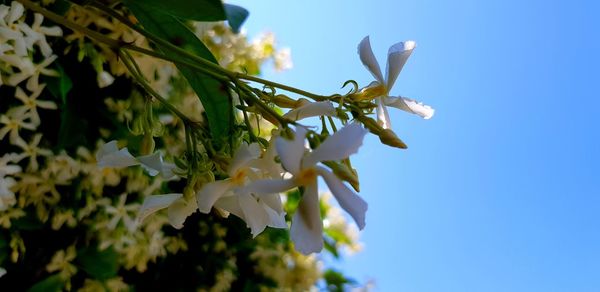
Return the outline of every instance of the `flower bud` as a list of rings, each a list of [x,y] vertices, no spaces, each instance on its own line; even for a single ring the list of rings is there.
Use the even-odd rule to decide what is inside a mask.
[[[392,130],[388,129],[384,129],[380,134],[379,132],[379,137],[381,142],[389,146],[395,147],[403,149],[407,149],[407,145],[399,138],[397,136]]]

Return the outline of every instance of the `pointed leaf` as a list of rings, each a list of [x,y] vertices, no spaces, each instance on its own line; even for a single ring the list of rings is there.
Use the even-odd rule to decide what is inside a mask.
[[[217,145],[226,140],[232,131],[233,123],[233,106],[228,92],[222,83],[204,74],[185,66],[176,65],[200,99],[206,113],[210,130],[213,137]],[[146,30],[155,35],[166,40],[218,65],[217,60],[203,43],[178,19],[168,14],[161,13],[147,7],[140,5],[140,1],[126,0],[126,4]]]
[[[131,0],[126,3],[134,3],[145,9],[153,9],[179,18],[200,21],[217,21],[226,19],[225,8],[224,10],[223,3],[219,0],[171,0],[167,1],[161,0]]]
[[[228,4],[224,4],[225,12],[228,22],[233,32],[238,33],[242,25],[245,21],[249,15],[249,11],[244,8],[236,5]]]

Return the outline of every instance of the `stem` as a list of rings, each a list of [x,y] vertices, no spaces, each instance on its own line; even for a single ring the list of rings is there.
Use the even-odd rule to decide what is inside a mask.
[[[141,73],[135,69],[138,68],[137,64],[131,55],[127,52],[119,51],[119,55],[123,61],[124,64],[127,68],[133,77],[143,89],[159,101],[164,106],[178,117],[186,124],[192,125],[199,122],[193,121],[168,102],[168,101],[155,91],[146,81],[144,77]]]
[[[282,89],[287,91],[296,93],[310,98],[316,101],[325,101],[330,99],[330,96],[326,96],[314,94],[300,89],[282,84],[257,77],[248,75],[241,73],[235,73],[234,77],[238,79],[248,80],[266,85],[273,87]]]

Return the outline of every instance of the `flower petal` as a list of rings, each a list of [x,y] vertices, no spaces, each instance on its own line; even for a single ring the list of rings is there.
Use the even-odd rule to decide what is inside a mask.
[[[155,195],[149,196],[145,198],[143,203],[139,210],[138,215],[136,220],[139,224],[143,222],[145,218],[154,213],[158,211],[171,205],[176,199],[182,198],[183,194],[177,193],[173,193],[175,194]]]
[[[248,194],[240,194],[239,197],[239,203],[244,215],[245,220],[248,226],[250,227],[253,237],[255,237],[263,231],[269,223],[269,217],[264,208],[261,207],[257,201],[252,195]]]
[[[387,106],[391,106],[420,116],[425,119],[430,119],[434,114],[435,110],[429,106],[425,105],[424,104],[412,99],[401,97],[385,97],[384,102]]]
[[[279,213],[274,210],[261,201],[262,202],[259,202],[266,212],[269,218],[269,221],[268,226],[275,228],[288,228],[287,221],[286,223],[285,216],[286,212],[281,212]]]
[[[369,36],[367,36],[359,43],[358,50],[359,56],[362,63],[366,67],[376,80],[382,84],[385,84],[381,71],[380,67],[373,53],[371,48]]]
[[[416,45],[415,41],[407,41],[398,43],[390,47],[388,53],[388,57],[386,67],[386,78],[385,83],[389,93],[389,91],[393,86],[399,74]]]
[[[368,207],[367,203],[359,196],[347,187],[342,181],[329,171],[321,167],[317,167],[317,171],[324,179],[330,190],[342,208],[351,215],[361,230],[365,227],[365,214]]]
[[[386,129],[390,129],[391,127],[391,122],[387,109],[384,104],[381,97],[376,99],[377,106],[376,110],[378,123],[382,128]]]
[[[246,221],[244,214],[240,206],[239,200],[239,196],[237,195],[227,195],[229,196],[224,196],[220,198],[215,202],[214,207],[220,209],[224,210],[240,218],[245,221]]]
[[[138,165],[139,163],[129,152],[126,147],[118,150],[116,139],[112,141],[107,143],[100,148],[96,155],[96,159],[99,167],[116,167],[116,168],[129,166]]]
[[[234,176],[235,172],[240,168],[248,164],[251,160],[256,159],[260,156],[261,152],[260,146],[256,143],[248,144],[242,144],[238,149],[229,167],[229,172],[227,173],[231,176]]]
[[[266,150],[263,154],[261,158],[253,161],[250,166],[260,170],[267,177],[276,178],[281,178],[281,175],[285,172],[282,167],[281,164],[275,161],[277,154],[275,144],[275,139],[271,139],[270,143]]]
[[[209,183],[202,187],[196,195],[197,203],[200,212],[205,213],[209,213],[211,209],[217,200],[233,187],[233,186],[230,180],[222,180]]]
[[[279,193],[270,193],[272,194],[257,195],[261,201],[276,212],[279,213],[283,213],[284,211],[283,209],[281,197]]]
[[[282,164],[285,169],[293,174],[298,173],[300,169],[300,163],[305,151],[305,144],[304,142],[306,137],[307,129],[301,126],[297,126],[294,137],[291,141],[281,137],[276,137],[276,147]]]
[[[241,189],[241,192],[252,193],[257,195],[268,194],[273,194],[287,191],[295,187],[294,181],[291,179],[264,179],[262,180],[256,180],[249,183]]]
[[[323,242],[322,233],[323,225],[320,214],[317,183],[306,185],[303,196],[293,217],[291,228],[291,238],[295,245],[296,250],[306,255],[315,252],[321,251],[323,247]]]
[[[183,225],[187,217],[194,213],[197,207],[195,200],[186,201],[183,197],[174,202],[169,206],[168,213],[168,218],[170,223],[174,228],[179,229],[183,228]]]
[[[321,161],[332,161],[344,159],[357,152],[362,143],[364,136],[369,132],[357,123],[351,123],[330,136],[320,145],[305,157],[303,161],[303,167],[309,167]]]
[[[328,101],[321,102],[308,102],[305,104],[286,113],[283,117],[296,121],[306,118],[310,117],[329,116],[335,116],[336,112],[334,107],[332,103]]]
[[[156,152],[150,155],[140,156],[136,158],[140,161],[142,167],[148,172],[150,176],[155,176],[161,172],[163,167],[163,161],[162,156],[160,152]]]

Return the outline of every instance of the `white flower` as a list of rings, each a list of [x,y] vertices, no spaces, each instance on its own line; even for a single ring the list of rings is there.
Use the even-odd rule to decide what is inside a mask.
[[[249,180],[257,179],[261,174],[252,168],[253,163],[260,155],[261,151],[259,145],[255,143],[253,144],[240,146],[233,159],[229,168],[228,173],[229,178],[219,181],[206,184],[197,194],[197,201],[200,212],[205,213],[209,213],[213,206],[231,213],[243,219],[249,226],[253,235],[256,236],[262,232],[267,226],[278,228],[287,228],[285,221],[281,199],[278,194],[274,194],[256,195],[250,192],[247,192],[244,186]]]
[[[171,193],[173,194],[155,195],[146,197],[138,213],[138,216],[136,220],[139,225],[150,215],[164,208],[168,208],[168,218],[170,223],[174,228],[181,229],[187,217],[194,213],[198,209],[195,199],[186,200],[182,193]]]
[[[107,223],[106,227],[109,229],[114,230],[119,222],[123,221],[124,224],[128,231],[132,232],[137,228],[136,223],[129,214],[129,213],[133,212],[138,209],[139,204],[135,203],[131,204],[126,204],[127,194],[122,194],[119,198],[117,205],[115,206],[108,204],[105,207],[105,212],[112,216],[111,220]]]
[[[367,131],[358,124],[354,123],[346,126],[331,136],[318,147],[311,152],[306,153],[305,142],[307,131],[304,127],[297,127],[294,139],[290,141],[279,137],[276,141],[276,145],[282,165],[293,177],[289,179],[273,180],[258,180],[251,183],[246,187],[247,191],[259,194],[264,193],[279,193],[300,186],[304,188],[304,192],[292,221],[291,232],[291,239],[295,243],[296,249],[304,254],[308,254],[320,251],[323,247],[322,233],[323,225],[320,215],[318,192],[318,176],[322,177],[340,205],[345,210],[352,216],[360,229],[365,227],[365,215],[367,208],[366,202],[351,190],[331,172],[317,164],[323,161],[334,161],[344,159],[357,152]]]
[[[364,65],[370,72],[377,81],[369,86],[382,86],[382,94],[376,98],[377,108],[377,113],[378,121],[384,129],[392,128],[386,106],[390,106],[398,108],[408,112],[416,114],[426,119],[432,118],[434,110],[430,107],[414,100],[403,97],[397,97],[389,96],[389,92],[393,86],[404,65],[411,54],[416,45],[414,41],[401,42],[394,45],[389,48],[386,69],[386,77],[382,75],[380,67],[372,51],[369,38],[367,35],[360,43],[358,47],[358,52],[361,60]]]
[[[51,109],[57,109],[57,105],[52,101],[38,100],[38,98],[45,87],[45,85],[41,85],[33,92],[28,96],[20,87],[16,87],[15,98],[19,99],[24,105],[19,107],[15,110],[17,115],[22,115],[31,119],[31,123],[36,127],[40,125],[41,121],[38,113],[36,108]]]
[[[22,32],[26,35],[26,40],[28,47],[32,47],[34,43],[37,44],[44,57],[48,57],[52,54],[52,50],[49,44],[47,43],[46,36],[53,36],[55,37],[62,36],[62,31],[60,27],[56,26],[50,27],[46,27],[42,26],[44,18],[42,14],[36,13],[34,15],[34,23],[30,26],[24,23],[20,23],[18,26]]]
[[[16,164],[10,164],[16,161],[14,160],[19,158],[12,154],[6,154],[0,158],[0,211],[4,211],[16,203],[15,193],[9,189],[17,182],[11,177],[7,177],[7,175],[13,175],[22,171],[20,166]]]
[[[164,163],[161,152],[156,152],[152,154],[143,156],[135,157],[131,155],[126,147],[119,150],[116,139],[101,146],[96,155],[97,165],[102,168],[106,167],[119,168],[140,165],[148,172],[150,176],[155,176],[159,174],[166,179],[172,179],[175,175],[173,172],[175,165],[170,163]]]
[[[0,43],[7,43],[12,40],[14,52],[17,56],[27,56],[27,42],[17,22],[19,20],[24,16],[24,8],[22,4],[16,1],[12,1],[11,6],[0,5]]]

